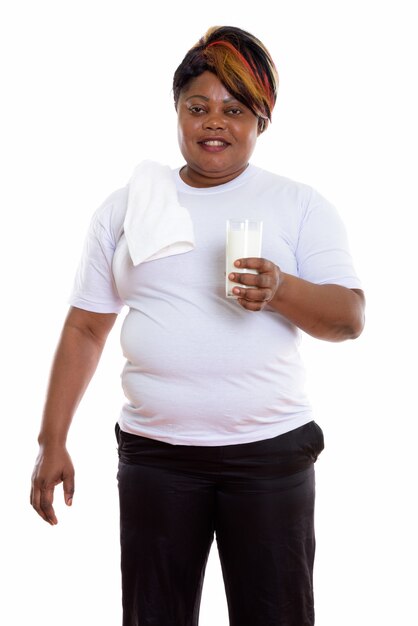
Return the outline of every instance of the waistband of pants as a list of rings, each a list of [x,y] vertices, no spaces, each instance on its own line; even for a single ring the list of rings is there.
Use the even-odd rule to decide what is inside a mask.
[[[289,475],[306,469],[314,463],[324,448],[324,438],[322,430],[314,420],[304,425],[273,438],[242,444],[218,446],[200,446],[174,445],[124,432],[116,423],[115,430],[118,446],[118,455],[121,463],[160,466],[170,466],[180,471],[206,471],[210,472],[237,471],[246,468],[262,475]]]

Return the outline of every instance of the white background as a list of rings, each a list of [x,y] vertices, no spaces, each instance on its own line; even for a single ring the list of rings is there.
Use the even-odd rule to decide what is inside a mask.
[[[305,339],[304,350],[316,418],[325,431],[326,449],[317,464],[317,516],[316,605],[318,626],[410,625],[416,620],[416,525],[416,358],[416,236],[415,232],[417,157],[417,40],[412,1],[334,0],[294,0],[257,3],[206,3],[91,0],[10,0],[2,5],[0,17],[1,99],[1,302],[2,404],[0,565],[2,578],[1,623],[10,626],[65,626],[121,623],[115,441],[112,430],[123,398],[118,379],[123,364],[118,342],[118,328],[112,333],[97,373],[74,420],[69,445],[76,467],[77,489],[72,509],[64,508],[60,487],[56,496],[59,526],[52,528],[39,519],[28,504],[30,476],[37,451],[37,435],[50,362],[67,308],[67,301],[88,222],[94,210],[115,189],[125,184],[136,164],[146,157],[175,166],[182,164],[176,141],[176,121],[171,92],[172,74],[186,52],[211,25],[232,24],[253,32],[269,47],[280,73],[280,91],[272,125],[259,141],[253,163],[314,186],[338,207],[347,227],[356,264],[368,297],[367,328],[359,340],[338,345]],[[228,622],[216,547],[210,555],[201,612],[201,626],[226,626]]]

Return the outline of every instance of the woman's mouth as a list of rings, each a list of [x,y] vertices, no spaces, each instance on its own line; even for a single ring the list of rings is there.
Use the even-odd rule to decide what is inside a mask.
[[[205,150],[209,152],[220,152],[227,148],[230,144],[229,143],[219,139],[209,139],[198,142],[201,147]]]

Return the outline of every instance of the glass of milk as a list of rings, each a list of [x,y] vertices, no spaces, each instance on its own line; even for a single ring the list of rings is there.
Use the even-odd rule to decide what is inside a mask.
[[[256,274],[257,270],[244,269],[240,269],[234,266],[234,262],[238,259],[252,257],[261,257],[262,229],[262,221],[258,221],[247,219],[228,219],[226,225],[226,296],[234,298],[238,297],[231,290],[239,284],[228,279],[228,275],[232,272],[251,273]],[[246,287],[241,284],[240,287]]]

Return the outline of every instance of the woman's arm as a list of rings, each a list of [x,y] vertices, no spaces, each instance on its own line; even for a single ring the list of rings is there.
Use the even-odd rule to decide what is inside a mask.
[[[53,525],[58,522],[52,504],[55,485],[63,482],[65,503],[71,506],[74,489],[74,470],[71,459],[66,448],[66,439],[74,413],[95,371],[108,335],[115,322],[117,314],[108,314],[94,313],[72,307],[65,321],[61,336],[53,362],[43,415],[40,433],[38,439],[40,447],[32,477],[31,504],[43,519]]]
[[[268,305],[302,330],[314,337],[330,341],[341,341],[358,337],[362,332],[364,325],[365,298],[362,290],[346,288],[338,285],[330,284],[318,285],[283,272],[273,263],[265,259],[250,258],[238,260],[235,264],[239,269],[247,268],[257,270],[258,274],[235,273],[230,275],[230,279],[238,283],[255,287],[254,289],[235,287],[233,291],[238,297],[239,304],[248,310],[259,311]]]

